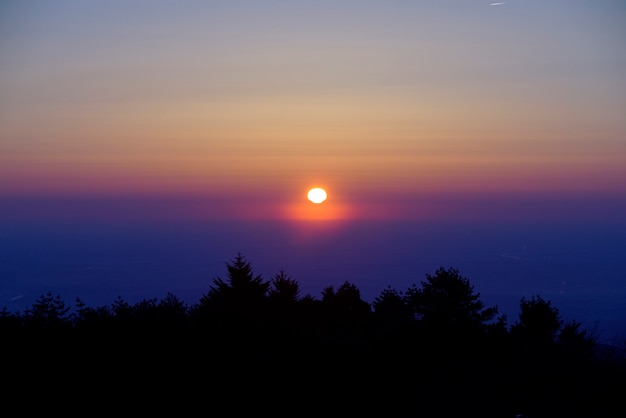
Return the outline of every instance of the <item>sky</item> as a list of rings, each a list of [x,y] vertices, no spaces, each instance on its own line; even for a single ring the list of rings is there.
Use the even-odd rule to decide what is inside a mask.
[[[518,297],[540,290],[558,298],[563,286],[546,285],[564,270],[581,286],[575,298],[562,301],[580,316],[610,304],[612,311],[594,313],[626,326],[626,271],[619,257],[626,244],[626,4],[615,0],[511,0],[497,3],[479,0],[367,1],[23,1],[7,0],[0,8],[0,301],[30,300],[51,286],[72,299],[76,293],[97,303],[110,303],[116,293],[151,295],[166,288],[197,295],[199,277],[224,275],[224,263],[240,250],[269,277],[283,266],[308,289],[317,293],[326,283],[339,284],[346,278],[358,284],[370,299],[387,284],[402,287],[433,272],[437,265],[462,266],[479,282],[482,294]],[[329,199],[317,206],[305,199],[309,187],[325,187]],[[502,264],[506,260],[521,263],[526,250],[535,251],[524,266]]]

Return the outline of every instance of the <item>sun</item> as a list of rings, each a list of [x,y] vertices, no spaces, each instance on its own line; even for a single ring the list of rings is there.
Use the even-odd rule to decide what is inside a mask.
[[[326,191],[322,188],[320,188],[316,187],[309,190],[307,196],[308,200],[315,204],[320,204],[326,200],[327,199],[327,195]]]

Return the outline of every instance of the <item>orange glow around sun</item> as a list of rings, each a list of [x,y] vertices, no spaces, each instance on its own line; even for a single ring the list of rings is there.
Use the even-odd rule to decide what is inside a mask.
[[[308,188],[306,193],[298,197],[299,198],[286,206],[286,217],[291,220],[314,221],[325,221],[344,220],[349,218],[349,211],[347,206],[334,196],[331,199],[325,189],[320,187]]]

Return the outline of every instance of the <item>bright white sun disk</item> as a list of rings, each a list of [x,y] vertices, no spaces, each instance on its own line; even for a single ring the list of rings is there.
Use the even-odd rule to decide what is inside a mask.
[[[319,204],[323,202],[327,199],[327,194],[325,190],[321,188],[313,188],[308,191],[307,197],[310,201],[316,204]]]

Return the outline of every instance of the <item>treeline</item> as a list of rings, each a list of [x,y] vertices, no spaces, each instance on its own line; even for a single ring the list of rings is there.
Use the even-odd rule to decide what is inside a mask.
[[[152,401],[181,398],[199,390],[204,393],[202,401],[217,404],[231,397],[248,398],[252,393],[286,397],[256,404],[256,411],[278,412],[290,409],[297,398],[300,408],[344,407],[354,414],[382,410],[389,416],[481,416],[485,417],[602,416],[622,404],[616,389],[626,387],[626,365],[616,346],[613,352],[598,344],[592,333],[575,320],[563,321],[557,308],[539,295],[520,299],[519,316],[512,322],[498,312],[497,306],[486,307],[470,282],[455,269],[440,268],[420,282],[402,291],[387,287],[370,304],[362,299],[358,288],[349,281],[323,289],[320,298],[301,294],[298,282],[282,270],[269,280],[255,274],[249,261],[240,253],[227,263],[227,276],[215,278],[197,303],[189,305],[170,293],[163,299],[145,299],[132,305],[119,297],[109,306],[89,307],[78,298],[72,310],[59,295],[44,293],[24,312],[0,311],[3,359],[21,367],[4,377],[15,388],[38,388],[46,376],[55,382],[46,394],[65,387],[82,396],[107,396],[110,402],[131,394],[134,401],[143,393],[150,393]],[[250,404],[228,403],[231,412]],[[110,395],[109,379],[114,379],[115,397]]]

